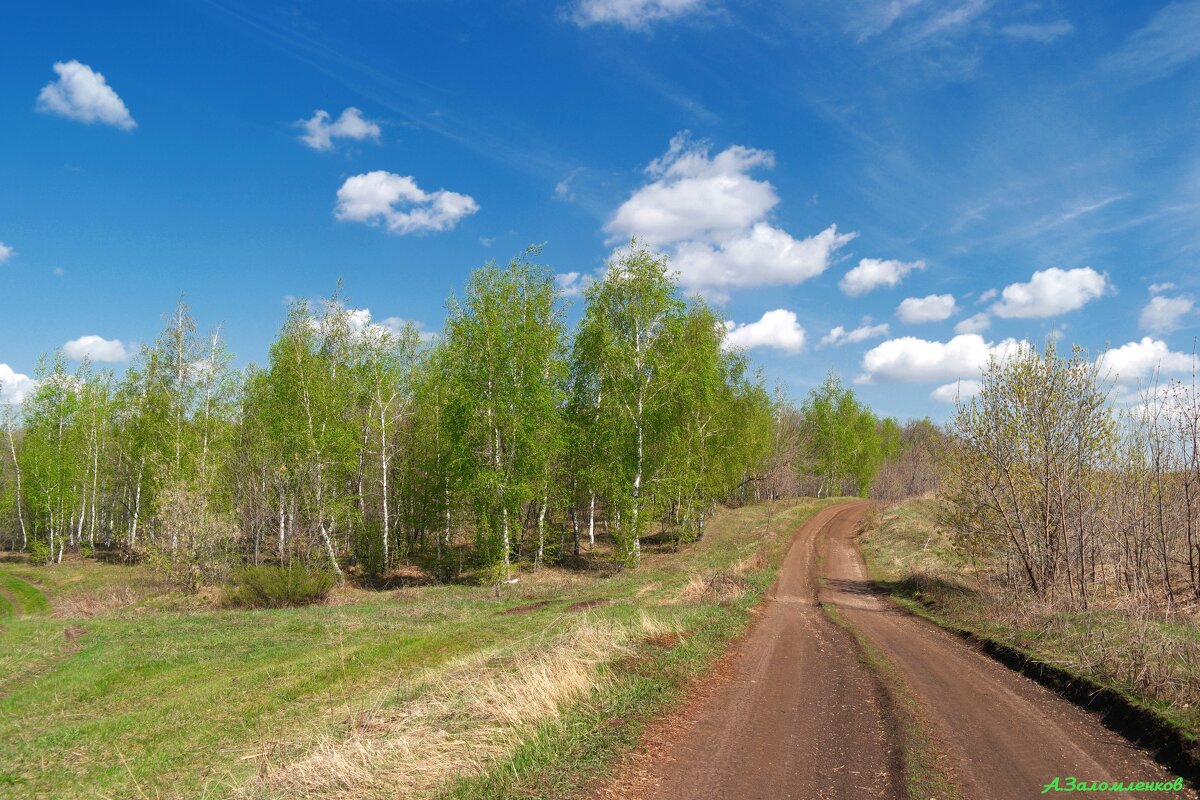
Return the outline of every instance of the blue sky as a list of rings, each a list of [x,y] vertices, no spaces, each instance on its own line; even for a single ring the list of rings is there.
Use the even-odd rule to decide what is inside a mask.
[[[1200,269],[1200,3],[1077,3],[916,0],[731,3],[720,0],[567,0],[532,2],[245,3],[214,1],[140,4],[9,4],[0,33],[0,377],[8,400],[27,390],[39,355],[58,348],[121,368],[138,343],[152,339],[182,291],[203,327],[220,324],[240,362],[262,361],[291,298],[327,296],[343,278],[345,297],[378,320],[409,319],[439,329],[446,299],[485,260],[504,260],[536,241],[568,290],[578,290],[630,234],[671,256],[686,287],[712,300],[769,377],[799,398],[833,366],[883,414],[944,418],[989,354],[1055,334],[1105,356],[1121,387],[1133,387],[1159,365],[1165,374],[1190,374]]]

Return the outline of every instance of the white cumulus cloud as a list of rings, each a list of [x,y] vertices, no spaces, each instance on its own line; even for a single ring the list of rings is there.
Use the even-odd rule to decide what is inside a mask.
[[[565,297],[575,297],[582,296],[584,289],[592,282],[592,278],[579,272],[574,271],[565,273],[557,274],[554,277],[557,288],[560,294]]]
[[[897,316],[906,323],[915,324],[942,321],[953,315],[957,311],[955,298],[949,294],[931,295],[921,298],[908,298],[902,301],[897,309]]]
[[[985,313],[978,313],[962,320],[955,325],[954,332],[957,334],[975,334],[982,333],[990,327],[991,321],[989,316]]]
[[[479,204],[470,196],[442,189],[432,192],[423,191],[413,178],[381,170],[349,177],[338,190],[335,215],[338,220],[360,222],[371,225],[383,224],[389,232],[399,235],[424,232],[449,230],[464,218],[479,211]]]
[[[725,322],[727,333],[725,342],[727,346],[747,349],[762,348],[772,348],[796,354],[804,349],[806,332],[799,324],[795,313],[784,308],[765,312],[758,321],[739,325],[730,320]]]
[[[1009,284],[1001,293],[1000,300],[991,306],[991,313],[1003,318],[1033,318],[1048,317],[1076,310],[1112,291],[1112,286],[1107,275],[1088,267],[1066,270],[1053,267],[1048,269],[1035,272],[1029,282]]]
[[[70,359],[77,360],[89,359],[94,362],[117,363],[127,361],[130,356],[129,350],[122,341],[114,339],[110,340],[96,335],[85,335],[78,338],[64,343],[62,349],[65,355]]]
[[[372,140],[378,141],[381,135],[381,127],[375,122],[364,118],[361,111],[355,107],[347,107],[336,120],[331,121],[331,115],[323,110],[317,110],[311,118],[294,123],[305,131],[299,138],[310,148],[323,151],[333,149],[335,139],[346,139],[354,141]]]
[[[968,400],[978,394],[982,385],[980,381],[972,379],[963,379],[939,386],[931,392],[930,397],[939,402],[952,403]]]
[[[599,24],[615,24],[631,29],[643,29],[655,22],[679,18],[691,13],[702,11],[706,8],[706,0],[579,0],[568,12],[568,17],[581,27]]]
[[[1106,351],[1098,360],[1101,371],[1120,381],[1130,381],[1149,376],[1157,370],[1163,373],[1186,373],[1191,371],[1193,360],[1192,354],[1172,351],[1164,341],[1143,337],[1140,341],[1128,343],[1120,347]]]
[[[872,383],[943,381],[959,378],[976,378],[987,364],[991,356],[1003,358],[1027,344],[1013,339],[1007,339],[997,344],[986,342],[979,334],[964,334],[955,336],[947,342],[932,341],[909,336],[885,341],[865,353],[862,360],[863,373],[858,378],[859,382]]]
[[[845,344],[857,343],[875,338],[888,336],[889,326],[886,322],[875,325],[865,324],[848,331],[844,326],[837,326],[831,329],[821,340],[821,345],[841,346]]]
[[[76,60],[55,63],[53,68],[59,77],[42,88],[37,100],[36,109],[41,112],[53,114],[88,124],[100,123],[113,126],[123,130],[132,130],[137,124],[130,114],[124,102],[108,84],[104,76]]]
[[[1157,295],[1151,298],[1141,311],[1139,319],[1140,327],[1144,330],[1157,333],[1167,332],[1179,328],[1184,318],[1192,314],[1195,309],[1195,303],[1191,298],[1182,296],[1176,297],[1169,297]]]
[[[383,318],[377,323],[378,327],[386,330],[394,336],[399,336],[410,323],[415,329],[422,343],[430,341],[437,337],[436,332],[428,330],[425,324],[420,321],[407,319],[395,316]]]
[[[770,152],[734,145],[713,156],[705,143],[693,143],[684,133],[673,138],[667,153],[652,162],[645,171],[653,180],[633,193],[616,211],[605,227],[614,243],[633,236],[668,253],[684,287],[721,294],[729,289],[739,287],[798,284],[826,271],[835,252],[855,237],[854,233],[841,234],[833,224],[818,234],[800,240],[767,222],[767,215],[780,201],[771,183],[750,176],[751,169],[772,167],[775,159]]]
[[[844,275],[839,284],[843,292],[850,296],[858,296],[881,287],[896,287],[906,275],[915,270],[925,269],[925,262],[921,260],[913,262],[904,262],[893,259],[883,260],[871,258],[860,259],[859,264]]]
[[[834,225],[813,236],[798,241],[789,234],[766,223],[758,223],[746,234],[733,237],[714,245],[706,242],[685,242],[678,246],[671,261],[672,268],[679,271],[682,284],[690,287],[722,289],[766,285],[794,285],[821,274],[827,267],[834,252],[852,238],[854,234],[839,234]]]
[[[655,180],[639,189],[620,206],[605,228],[616,240],[637,236],[653,246],[699,237],[718,239],[744,230],[763,218],[780,200],[770,182],[753,179],[748,173],[753,168],[774,166],[773,153],[734,145],[710,158],[708,145],[693,143],[684,132],[672,139],[667,153],[650,164],[645,171]]]
[[[15,372],[8,364],[0,363],[0,404],[19,404],[32,393],[36,387],[36,382],[27,375]]]

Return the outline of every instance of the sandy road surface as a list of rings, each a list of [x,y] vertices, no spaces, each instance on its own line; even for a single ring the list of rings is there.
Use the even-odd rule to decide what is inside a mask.
[[[924,621],[901,612],[872,590],[853,538],[864,504],[850,504],[824,510],[797,530],[775,586],[751,629],[722,662],[714,679],[679,714],[650,728],[644,752],[632,758],[620,776],[597,793],[602,798],[727,799],[905,798],[899,738],[888,726],[882,684],[861,662],[850,634],[832,623],[817,601],[830,603],[892,661],[917,701],[941,760],[964,798],[1034,798],[1052,776],[1102,780],[1145,781],[1173,779],[1145,754],[1102,726],[1094,717]],[[1169,797],[1168,792],[1137,797]]]

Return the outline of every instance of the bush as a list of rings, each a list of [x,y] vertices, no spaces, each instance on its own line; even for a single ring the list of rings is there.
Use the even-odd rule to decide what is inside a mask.
[[[29,546],[30,562],[39,566],[51,563],[52,557],[52,553],[47,542],[36,538]]]
[[[310,605],[324,600],[335,583],[335,577],[329,572],[300,565],[293,565],[289,567],[273,566],[255,566],[243,568],[235,572],[224,592],[224,606],[240,608],[278,608]]]
[[[354,541],[354,552],[356,560],[363,574],[372,578],[378,577],[386,572],[386,567],[381,537],[382,531],[380,526],[372,524],[364,524],[357,531]]]

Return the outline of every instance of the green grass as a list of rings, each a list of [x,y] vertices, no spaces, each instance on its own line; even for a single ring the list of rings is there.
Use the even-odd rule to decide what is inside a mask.
[[[50,606],[44,594],[33,585],[25,580],[12,574],[0,573],[0,591],[5,592],[12,601],[15,613],[20,613],[31,615],[50,613]]]
[[[703,603],[687,607],[679,619],[679,643],[670,646],[644,641],[633,655],[606,668],[606,681],[586,701],[566,708],[563,714],[538,726],[509,757],[483,774],[460,778],[437,796],[443,800],[484,800],[492,798],[522,798],[526,800],[550,800],[586,796],[595,783],[610,775],[620,754],[637,744],[646,725],[681,703],[690,682],[707,671],[732,639],[744,630],[754,606],[759,603],[775,579],[792,532],[819,510],[841,500],[805,501],[774,511],[772,530],[778,533],[765,541],[751,535],[765,523],[768,511],[765,505],[748,508],[723,518],[692,556],[699,573],[679,563],[670,565],[674,571],[696,574],[724,568],[761,553],[761,562],[743,574],[749,589],[738,601],[724,605]]]
[[[588,698],[525,733],[514,745],[507,762],[446,789],[454,797],[564,796],[562,790],[603,772],[621,749],[630,745],[645,722],[679,698],[688,679],[709,664],[749,618],[749,609],[771,583],[791,530],[826,502],[775,507],[772,535],[764,536],[765,505],[719,513],[704,540],[676,554],[650,552],[641,568],[606,577],[551,568],[521,575],[521,582],[497,600],[489,587],[434,586],[385,592],[342,589],[328,606],[256,611],[216,610],[193,598],[158,592],[137,594],[148,577],[137,568],[82,562],[40,568],[0,562],[0,586],[17,579],[52,602],[59,616],[29,615],[5,618],[0,645],[0,797],[225,797],[255,775],[265,750],[299,757],[319,742],[345,737],[348,722],[366,709],[402,704],[420,695],[436,676],[462,667],[463,659],[536,654],[548,632],[563,633],[583,622],[628,625],[643,612],[671,621],[683,634],[677,647],[635,644],[636,657],[601,667],[607,678]],[[763,552],[766,558],[746,574],[751,591],[731,605],[679,598],[691,578],[721,571]],[[567,612],[572,603],[597,599],[610,601],[583,614]],[[499,612],[545,600],[545,604],[519,615]],[[95,596],[105,600],[85,614],[73,612]],[[598,719],[622,719],[620,725],[598,725]],[[21,597],[45,611],[24,588]]]

